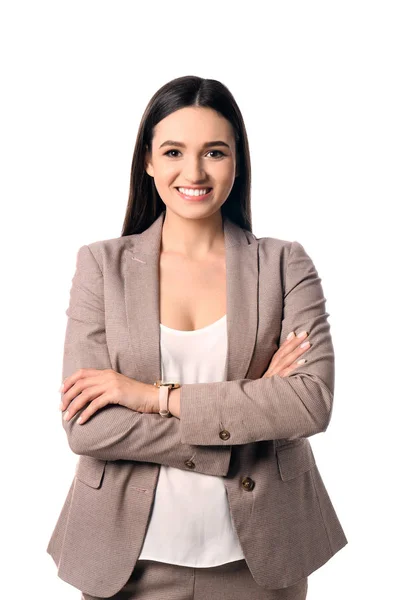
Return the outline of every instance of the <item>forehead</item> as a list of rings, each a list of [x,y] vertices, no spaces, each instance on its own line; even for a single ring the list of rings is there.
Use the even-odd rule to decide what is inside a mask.
[[[221,139],[230,142],[234,136],[233,128],[228,120],[212,109],[203,107],[185,107],[172,113],[159,122],[155,127],[154,132],[154,140],[161,143],[168,139],[172,139],[184,142],[206,142],[215,139]]]

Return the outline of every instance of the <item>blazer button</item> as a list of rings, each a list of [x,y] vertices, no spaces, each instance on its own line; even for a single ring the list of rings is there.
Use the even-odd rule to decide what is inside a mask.
[[[195,463],[190,460],[186,460],[184,464],[189,468],[192,469],[196,468],[195,467]]]
[[[250,477],[246,477],[242,479],[241,484],[242,482],[242,487],[247,491],[252,491],[255,485],[255,482]]]
[[[219,435],[222,440],[226,440],[230,438],[230,434],[229,431],[225,430],[222,430],[219,434]]]

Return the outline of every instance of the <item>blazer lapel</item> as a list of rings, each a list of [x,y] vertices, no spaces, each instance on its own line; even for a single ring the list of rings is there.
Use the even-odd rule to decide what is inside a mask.
[[[150,227],[140,234],[130,236],[132,241],[125,255],[124,271],[125,285],[125,299],[129,336],[134,357],[134,376],[145,383],[152,383],[161,376],[159,292],[159,264],[162,228],[165,216],[164,210]],[[227,295],[227,354],[225,374],[227,380],[246,378],[253,353],[257,335],[258,315],[258,242],[254,235],[243,230],[229,219],[225,217],[223,221],[226,259]]]

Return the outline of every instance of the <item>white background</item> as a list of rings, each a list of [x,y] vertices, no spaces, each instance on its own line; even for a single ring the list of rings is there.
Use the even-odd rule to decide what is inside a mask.
[[[128,196],[130,168],[139,120],[152,94],[167,81],[186,74],[221,80],[233,93],[242,112],[249,136],[253,175],[252,200],[254,234],[300,241],[312,258],[322,279],[336,355],[336,384],[333,416],[328,431],[311,439],[318,466],[350,543],[309,577],[309,600],[400,598],[397,576],[399,560],[398,344],[399,286],[398,222],[394,217],[399,201],[399,104],[400,21],[397,2],[337,0],[333,2],[182,2],[70,1],[2,2],[0,10],[1,78],[1,154],[2,358],[1,397],[2,492],[1,496],[2,596],[6,598],[79,599],[79,591],[57,577],[55,565],[45,549],[74,473],[77,456],[70,451],[59,414],[62,352],[68,302],[77,249],[83,244],[120,236]]]

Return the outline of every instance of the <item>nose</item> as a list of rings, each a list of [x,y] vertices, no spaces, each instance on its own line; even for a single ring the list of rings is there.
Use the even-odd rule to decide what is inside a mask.
[[[188,158],[185,163],[185,179],[189,182],[194,185],[198,185],[206,181],[207,177],[205,169],[201,159],[196,157],[192,159]]]

